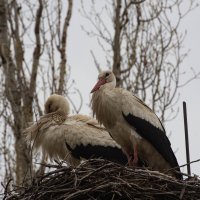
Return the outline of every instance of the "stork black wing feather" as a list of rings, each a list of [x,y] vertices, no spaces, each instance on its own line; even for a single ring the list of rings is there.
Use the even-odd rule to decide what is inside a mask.
[[[139,135],[151,143],[154,147],[163,157],[171,166],[172,168],[177,167],[179,168],[176,170],[180,171],[178,163],[176,158],[172,150],[170,142],[164,131],[156,127],[149,122],[145,120],[135,116],[129,113],[130,114],[126,115],[123,113],[122,113],[124,118],[128,123],[130,125],[134,128]]]
[[[80,157],[87,159],[94,158],[101,158],[106,159],[111,161],[116,162],[123,165],[126,165],[128,161],[125,155],[122,151],[122,150],[116,147],[107,146],[95,145],[88,144],[85,146],[82,144],[78,145],[74,148],[71,148],[69,144],[66,143],[67,148],[71,151],[72,156],[73,156],[76,158],[80,159]]]

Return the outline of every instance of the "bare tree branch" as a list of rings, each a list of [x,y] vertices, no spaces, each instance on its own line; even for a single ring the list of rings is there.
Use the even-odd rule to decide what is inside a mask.
[[[92,1],[91,6],[91,11],[82,6],[83,16],[90,22],[93,27],[91,30],[86,30],[87,35],[97,37],[97,43],[101,46],[108,64],[109,69],[112,65],[112,69],[117,79],[117,86],[122,86],[133,92],[137,96],[147,103],[160,117],[163,122],[173,118],[173,115],[165,117],[168,110],[175,115],[177,114],[173,107],[178,98],[178,90],[181,85],[180,78],[182,71],[182,64],[183,60],[187,54],[182,51],[182,45],[185,35],[179,32],[179,27],[184,16],[194,9],[195,5],[193,0],[188,1],[188,10],[182,11],[183,0],[178,0],[171,2],[166,0],[158,1],[147,1],[118,0],[110,4],[106,1],[100,10],[95,9],[96,2]],[[92,56],[98,69],[101,62],[95,59],[95,51],[93,50]],[[113,22],[112,28],[108,22],[106,29],[102,24],[106,24],[102,22],[103,17],[106,22],[110,20]],[[199,77],[199,73],[195,73],[186,83]],[[111,14],[106,11],[112,10]],[[173,16],[173,22],[171,19]]]
[[[35,27],[34,31],[35,33],[36,43],[35,48],[33,54],[33,62],[31,75],[30,82],[29,94],[30,98],[30,102],[32,102],[34,93],[35,91],[36,86],[37,74],[39,63],[39,59],[41,55],[41,47],[40,32],[41,20],[43,9],[43,5],[42,0],[38,0],[39,6],[37,10],[35,22]]]
[[[66,42],[67,36],[67,35],[69,24],[71,18],[72,12],[73,1],[72,0],[68,0],[68,8],[65,20],[63,27],[61,43],[60,54],[61,54],[60,71],[60,76],[59,83],[58,94],[62,94],[64,86],[64,84],[65,78],[64,80],[66,73],[66,46],[67,40]]]
[[[32,159],[31,150],[24,138],[23,131],[34,118],[44,113],[41,107],[49,94],[57,92],[63,94],[65,88],[67,91],[66,85],[69,79],[66,73],[66,67],[67,61],[66,57],[67,33],[72,13],[72,0],[69,1],[66,17],[64,18],[62,13],[63,11],[62,0],[57,2],[53,1],[39,0],[33,3],[27,0],[22,2],[17,0],[13,1],[0,0],[0,80],[0,94],[1,98],[0,103],[0,120],[2,124],[6,129],[0,135],[5,142],[8,137],[12,136],[12,149],[10,143],[4,142],[2,146],[0,144],[0,159],[5,161],[6,179],[11,175],[17,185],[25,183],[34,175],[37,170],[35,164],[32,165]],[[62,28],[62,32],[58,44],[56,40],[59,34]],[[78,90],[76,91],[82,103],[82,100]],[[56,58],[60,55],[61,57],[60,62]],[[60,52],[53,50],[58,49],[59,43]]]

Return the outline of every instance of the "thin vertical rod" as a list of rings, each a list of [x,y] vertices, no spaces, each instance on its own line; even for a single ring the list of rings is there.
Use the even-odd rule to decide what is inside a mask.
[[[185,141],[186,151],[187,167],[187,171],[189,175],[191,175],[190,160],[189,144],[188,130],[187,115],[187,111],[186,102],[183,102],[183,110],[184,120],[185,136]]]

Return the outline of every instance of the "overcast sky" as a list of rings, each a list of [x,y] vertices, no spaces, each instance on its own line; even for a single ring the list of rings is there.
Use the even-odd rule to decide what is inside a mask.
[[[80,1],[74,1],[74,9],[72,19],[70,26],[68,42],[68,62],[71,67],[72,73],[71,77],[76,80],[76,87],[79,89],[83,96],[83,105],[80,113],[90,115],[91,111],[88,106],[90,99],[90,92],[97,79],[98,72],[95,66],[92,58],[90,52],[91,49],[95,49],[95,51],[98,55],[101,61],[100,65],[104,67],[105,61],[94,39],[89,38],[81,29],[81,25],[88,26],[90,25],[86,20],[82,18],[78,10],[80,7]],[[187,105],[189,133],[190,147],[190,153],[191,161],[193,160],[200,159],[200,136],[199,127],[200,119],[199,115],[200,109],[200,79],[193,81],[183,88],[179,90],[181,96],[177,104],[179,111],[178,116],[172,121],[165,125],[168,134],[171,132],[170,139],[172,146],[180,165],[184,164],[186,163],[185,152],[184,127],[182,109],[182,102],[186,101]],[[187,30],[187,35],[184,44],[185,50],[190,49],[189,55],[183,62],[184,67],[188,69],[185,78],[191,76],[190,68],[193,67],[197,72],[200,71],[199,63],[200,51],[200,25],[199,21],[200,17],[200,6],[185,17],[181,26],[181,31]],[[191,165],[192,173],[200,175],[200,162]],[[186,172],[186,168],[182,168],[182,171]]]

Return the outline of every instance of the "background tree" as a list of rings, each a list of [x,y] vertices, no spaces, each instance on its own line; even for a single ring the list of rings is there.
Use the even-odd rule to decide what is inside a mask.
[[[67,43],[67,33],[72,13],[73,1],[68,0],[68,7],[64,10],[62,0],[55,1],[39,0],[34,2],[18,0],[10,1],[4,0],[0,0],[0,69],[1,77],[0,88],[1,97],[0,101],[1,109],[1,124],[5,125],[1,129],[3,141],[1,148],[1,154],[5,164],[4,169],[6,173],[6,178],[16,178],[16,183],[20,184],[25,180],[31,176],[33,172],[32,167],[31,149],[28,148],[23,137],[23,129],[28,126],[28,122],[32,122],[35,114],[42,115],[42,110],[40,107],[42,101],[51,93],[68,94],[67,83],[69,76],[69,68],[67,71],[67,53],[66,49]],[[8,138],[14,138],[14,149],[9,146],[12,142]]]
[[[163,122],[172,119],[177,115],[174,111],[174,105],[178,99],[178,89],[180,86],[180,78],[183,71],[181,64],[187,53],[183,53],[182,49],[182,45],[185,35],[179,32],[180,24],[182,20],[195,6],[195,0],[187,1],[188,9],[184,11],[182,8],[183,0],[170,1],[164,0],[157,0],[153,1],[149,0],[118,0],[114,1],[105,1],[103,5],[97,5],[97,1],[91,1],[91,8],[89,9],[84,6],[84,1],[82,1],[82,15],[92,23],[92,31],[83,27],[89,36],[96,37],[99,45],[101,47],[107,62],[107,67],[111,68],[116,76],[117,80],[117,86],[121,86],[126,88],[138,96],[150,106],[159,116]],[[94,51],[91,52],[97,67],[100,71],[99,63]],[[199,73],[195,73],[187,82],[188,82],[199,76]]]

